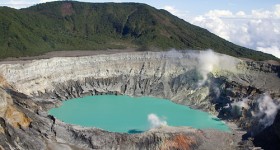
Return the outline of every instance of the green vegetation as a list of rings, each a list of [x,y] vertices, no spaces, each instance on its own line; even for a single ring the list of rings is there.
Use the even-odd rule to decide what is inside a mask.
[[[158,10],[145,4],[133,3],[85,3],[69,1],[62,1],[58,2],[51,2],[37,5],[24,9],[18,10],[6,7],[0,7],[0,58],[38,55],[49,51],[68,50],[85,50],[108,49],[138,48],[140,50],[146,50],[150,48],[156,48],[162,50],[167,50],[171,48],[180,49],[195,49],[199,50],[212,49],[217,52],[227,54],[232,56],[250,58],[256,60],[278,60],[274,56],[242,47],[229,42],[213,34],[202,28],[190,24],[176,17],[164,10]]]

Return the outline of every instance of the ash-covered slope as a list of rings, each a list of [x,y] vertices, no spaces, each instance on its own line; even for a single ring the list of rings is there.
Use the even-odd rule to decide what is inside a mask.
[[[279,133],[279,115],[280,81],[279,77],[280,66],[270,64],[262,62],[247,62],[236,58],[207,51],[203,52],[195,51],[182,52],[173,51],[169,52],[141,52],[66,58],[54,58],[42,60],[36,60],[18,64],[0,64],[1,82],[2,92],[7,98],[1,99],[0,112],[2,111],[0,133],[1,139],[0,143],[4,148],[15,147],[27,148],[48,147],[52,145],[60,147],[92,149],[165,149],[182,149],[186,148],[193,149],[246,149],[253,146],[250,140],[241,142],[240,132],[234,130],[233,133],[222,133],[217,131],[201,130],[196,130],[188,128],[176,128],[157,129],[140,134],[134,135],[111,133],[95,128],[83,128],[65,124],[45,113],[50,108],[60,105],[62,100],[89,95],[108,94],[121,94],[133,96],[152,96],[166,98],[178,103],[207,111],[235,124],[246,131],[248,137],[257,137],[261,134],[273,138],[268,141],[257,142],[259,138],[256,138],[255,145],[262,146],[269,145],[277,149]],[[17,114],[6,113],[13,109]]]
[[[145,4],[133,3],[87,3],[68,1],[62,1],[60,2],[51,2],[37,5],[27,8],[19,10],[4,7],[0,7],[0,58],[38,55],[46,52],[60,50],[77,50],[118,49],[131,48],[141,50],[155,49],[164,50],[173,48],[178,49],[193,49],[204,50],[210,48],[217,52],[237,57],[242,57],[257,60],[278,60],[274,56],[242,47],[229,42],[213,34],[202,28],[190,24],[164,10],[159,10]]]

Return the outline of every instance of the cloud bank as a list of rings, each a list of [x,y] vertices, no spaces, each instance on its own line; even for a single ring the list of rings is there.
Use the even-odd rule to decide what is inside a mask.
[[[273,10],[253,10],[249,13],[244,13],[246,12],[240,11],[235,13],[231,11],[227,10],[211,10],[205,14],[196,17],[189,21],[194,24],[202,27],[207,29],[211,32],[225,39],[237,44],[263,52],[272,54],[280,59],[280,4],[274,6]]]
[[[205,14],[193,17],[190,17],[186,11],[179,10],[171,6],[166,6],[162,8],[177,16],[191,23],[207,29],[211,32],[227,40],[239,45],[260,51],[271,54],[279,58],[280,58],[280,4],[276,4],[272,9],[268,10],[258,9],[260,10],[252,10],[248,12],[241,11],[233,12],[229,10],[211,10],[206,13]]]

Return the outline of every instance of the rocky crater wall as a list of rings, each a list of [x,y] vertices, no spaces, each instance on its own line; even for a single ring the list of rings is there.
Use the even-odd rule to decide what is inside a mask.
[[[60,104],[61,100],[65,100],[76,97],[80,97],[88,95],[109,94],[121,94],[133,96],[152,96],[166,98],[178,103],[207,111],[218,116],[220,118],[233,122],[243,129],[248,130],[248,136],[254,136],[270,126],[275,126],[274,119],[278,111],[280,92],[279,66],[260,62],[254,62],[244,61],[229,56],[213,53],[212,51],[200,52],[185,52],[171,51],[167,52],[146,52],[124,53],[105,55],[88,56],[84,57],[54,58],[42,60],[35,60],[31,62],[16,64],[4,64],[0,65],[0,72],[5,81],[9,86],[3,89],[12,95],[17,106],[29,116],[33,122],[33,130],[39,130],[38,127],[49,128],[39,133],[48,136],[54,136],[62,141],[57,143],[66,143],[70,141],[78,145],[82,145],[86,148],[106,148],[101,145],[94,142],[88,143],[89,138],[94,138],[87,134],[86,137],[80,135],[77,141],[69,137],[75,137],[85,131],[76,131],[72,127],[59,122],[60,121],[43,114],[50,108]],[[183,141],[187,139],[195,139],[200,142],[196,144],[190,144],[191,147],[198,147],[199,143],[203,143],[203,138],[177,135],[176,139],[184,137]],[[171,143],[165,139],[175,139],[168,134],[168,138],[159,137],[160,140],[148,140],[151,142]],[[2,100],[0,104],[3,111],[5,111],[6,103]],[[273,112],[268,112],[265,108],[273,105]],[[106,133],[99,131],[93,135]],[[111,143],[111,146],[115,146],[119,143]],[[21,99],[31,99],[24,101]],[[117,136],[113,134],[109,136]]]

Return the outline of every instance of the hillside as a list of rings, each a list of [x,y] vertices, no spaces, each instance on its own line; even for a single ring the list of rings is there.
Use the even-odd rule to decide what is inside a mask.
[[[68,50],[84,50],[113,49],[136,48],[140,50],[156,49],[165,50],[172,48],[179,49],[193,49],[202,50],[210,48],[217,52],[226,54],[237,57],[242,57],[257,60],[279,60],[271,55],[256,51],[251,50],[231,43],[217,36],[202,28],[190,24],[164,10],[159,10],[145,4],[133,3],[89,3],[62,1],[60,2],[51,2],[37,5],[24,9],[18,10],[6,7],[0,7],[0,58],[28,56],[38,55],[49,51]]]

